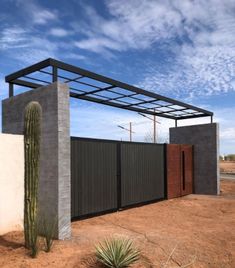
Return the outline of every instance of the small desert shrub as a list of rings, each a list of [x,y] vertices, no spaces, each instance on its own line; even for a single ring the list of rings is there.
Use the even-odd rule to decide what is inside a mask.
[[[139,259],[140,251],[133,247],[133,243],[131,240],[127,239],[117,239],[113,238],[111,239],[106,239],[103,243],[99,243],[95,248],[96,248],[96,255],[97,259],[107,267],[116,268],[121,268],[128,267]]]
[[[49,218],[50,217],[43,216],[40,221],[40,233],[42,233],[42,237],[44,238],[45,250],[46,252],[50,252],[51,249],[53,244],[54,239],[53,238],[55,233],[57,220],[55,218],[54,220]]]

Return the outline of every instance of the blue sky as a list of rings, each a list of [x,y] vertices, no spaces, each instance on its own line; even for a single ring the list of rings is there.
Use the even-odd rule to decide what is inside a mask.
[[[215,121],[220,123],[221,153],[235,153],[235,147],[235,32],[235,0],[201,0],[196,1],[178,0],[166,1],[148,0],[111,0],[107,1],[63,0],[52,1],[34,0],[1,0],[0,19],[0,98],[4,99],[7,95],[7,86],[4,82],[4,76],[19,69],[49,57],[55,58],[110,77],[177,99],[208,109],[215,113]],[[118,123],[128,127],[128,122],[133,121],[134,140],[141,141],[151,134],[152,128],[151,122],[134,113],[87,102],[71,100],[71,135],[117,139],[128,139],[128,133],[118,128]],[[174,122],[159,118],[158,131],[159,142],[165,142],[169,126],[173,126]],[[209,118],[184,121],[179,125],[209,122]]]

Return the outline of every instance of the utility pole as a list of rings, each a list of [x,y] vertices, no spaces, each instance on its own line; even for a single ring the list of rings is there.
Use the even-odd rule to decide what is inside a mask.
[[[157,141],[157,136],[156,123],[161,124],[161,123],[156,120],[156,116],[154,113],[153,118],[153,119],[149,117],[144,114],[139,112],[138,114],[139,114],[144,117],[152,121],[153,121],[153,142],[156,143]],[[154,111],[155,113],[155,108]]]
[[[129,125],[129,129],[124,127],[120,125],[118,125],[118,127],[129,132],[129,137],[131,143],[132,140],[132,133],[136,133],[132,131],[132,122],[130,122]]]

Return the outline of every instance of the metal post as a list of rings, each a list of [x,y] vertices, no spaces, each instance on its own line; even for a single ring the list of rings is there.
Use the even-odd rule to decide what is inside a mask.
[[[177,118],[175,121],[175,127],[177,127]]]
[[[130,121],[130,143],[132,140],[132,123]]]
[[[211,116],[211,123],[213,123],[213,116]]]
[[[14,84],[10,83],[9,84],[9,97],[15,96],[14,95]]]
[[[153,121],[154,127],[153,125],[154,129],[154,134],[153,132],[154,136],[153,139],[155,144],[156,142],[156,115],[154,114],[153,118],[154,116]],[[155,113],[155,108],[154,111]]]
[[[58,71],[57,67],[53,66],[52,69],[52,75],[53,75],[52,79],[53,81],[51,82],[56,82],[58,79]]]

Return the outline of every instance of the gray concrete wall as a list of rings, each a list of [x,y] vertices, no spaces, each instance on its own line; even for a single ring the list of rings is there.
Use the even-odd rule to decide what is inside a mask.
[[[210,194],[214,195],[220,193],[219,168],[219,129],[217,123],[213,123],[211,124],[205,124],[179,127],[175,128],[170,128],[170,143],[179,144],[190,144],[194,145],[194,192],[197,194]]]
[[[31,101],[38,101],[42,107],[42,134],[41,147],[40,170],[39,193],[39,213],[57,221],[57,228],[55,237],[59,239],[66,239],[70,237],[71,233],[71,208],[70,173],[70,126],[69,103],[69,90],[66,84],[56,83],[50,85],[38,88],[15,96],[2,101],[2,129],[3,133],[19,134],[23,134],[23,115],[25,106]]]

